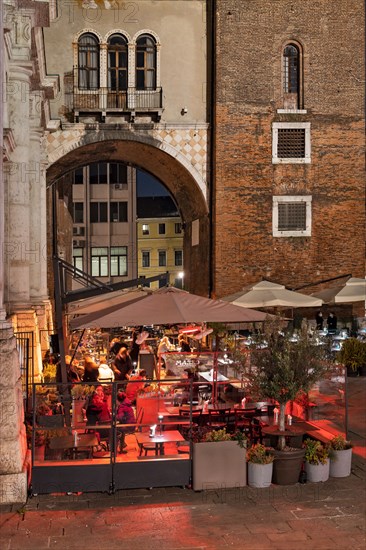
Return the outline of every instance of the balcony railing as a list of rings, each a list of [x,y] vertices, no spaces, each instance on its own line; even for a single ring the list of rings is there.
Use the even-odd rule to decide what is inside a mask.
[[[163,108],[162,101],[162,88],[146,89],[138,89],[130,87],[122,91],[116,91],[112,90],[107,87],[101,87],[94,89],[79,89],[75,76],[72,72],[65,75],[65,94],[66,104],[69,110],[77,113],[84,112],[140,112],[159,111]]]

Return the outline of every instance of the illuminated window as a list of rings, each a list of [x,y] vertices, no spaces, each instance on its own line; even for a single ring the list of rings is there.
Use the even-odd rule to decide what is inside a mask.
[[[97,277],[101,277],[108,276],[108,247],[91,247],[91,272],[92,276]]]
[[[111,247],[110,252],[110,276],[127,276],[127,247]]]

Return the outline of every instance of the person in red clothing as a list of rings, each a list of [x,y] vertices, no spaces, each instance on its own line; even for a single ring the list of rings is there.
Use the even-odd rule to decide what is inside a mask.
[[[140,374],[130,377],[129,383],[127,384],[126,391],[126,395],[129,400],[133,405],[136,403],[136,399],[137,393],[145,387],[146,376],[146,372],[143,368],[139,373]]]

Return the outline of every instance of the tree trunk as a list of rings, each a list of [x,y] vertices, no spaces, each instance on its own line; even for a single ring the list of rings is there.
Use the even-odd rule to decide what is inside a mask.
[[[280,403],[279,422],[279,430],[284,432],[285,430],[285,413],[286,403]],[[285,436],[279,436],[278,441],[278,450],[283,450],[286,444],[285,440]]]

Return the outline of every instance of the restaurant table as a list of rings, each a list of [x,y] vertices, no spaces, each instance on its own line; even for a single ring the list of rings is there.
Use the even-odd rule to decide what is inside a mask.
[[[78,452],[84,451],[88,453],[88,458],[91,458],[92,456],[93,447],[97,447],[99,443],[97,438],[95,434],[78,434],[76,440],[73,435],[67,436],[56,437],[51,439],[50,442],[49,448],[54,450],[58,450],[71,451],[71,456],[73,459],[78,458]]]
[[[149,444],[153,443],[157,449],[157,454],[164,455],[164,443],[170,443],[186,441],[178,430],[171,430],[163,431],[160,435],[158,426],[157,427],[155,436],[150,437],[149,433],[136,433],[135,436],[140,449],[143,444]]]
[[[314,426],[310,424],[301,418],[293,417],[292,423],[291,425],[285,424],[285,431],[280,431],[278,423],[274,424],[274,417],[262,416],[254,417],[261,427],[261,433],[275,439],[273,447],[276,445],[279,436],[285,436],[289,441],[290,446],[296,447],[302,444],[302,436],[310,429],[314,429]]]

